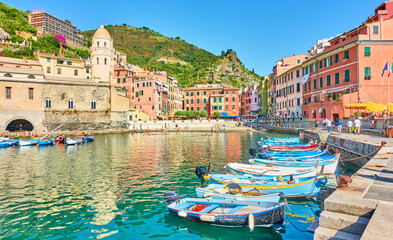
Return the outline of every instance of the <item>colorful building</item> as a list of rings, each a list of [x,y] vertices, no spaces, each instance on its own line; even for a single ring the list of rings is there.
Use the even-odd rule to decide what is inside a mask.
[[[188,111],[198,111],[196,112],[206,111],[210,117],[215,113],[213,112],[219,112],[223,115],[227,114],[230,115],[240,115],[240,110],[239,93],[240,89],[224,84],[207,84],[203,85],[196,85],[190,88],[184,89],[185,95],[185,110]]]
[[[297,66],[302,65],[300,64],[310,57],[307,55],[300,54],[289,57],[285,57],[282,59],[277,61],[273,69],[273,78],[272,80],[273,84],[271,90],[273,94],[272,103],[272,110],[273,116],[284,117],[291,116],[295,112],[290,112],[290,108],[293,110],[296,105],[297,107],[297,100],[298,99],[294,100],[295,96],[299,96],[299,92],[295,91],[297,87],[297,83],[299,83],[301,79],[300,72],[301,72],[300,68],[294,68]],[[294,103],[292,106],[292,101]]]
[[[71,41],[77,44],[85,46],[86,42],[82,35],[79,32],[76,26],[72,25],[69,21],[60,19],[53,16],[45,12],[44,12],[38,10],[34,10],[29,16],[29,23],[35,27],[36,27],[38,35],[61,35],[65,37],[67,41]]]
[[[393,100],[388,98],[387,88],[388,84],[387,72],[382,78],[382,72],[387,62],[393,63],[393,1],[387,1],[375,9],[374,15],[370,17],[358,27],[329,40],[329,44],[325,47],[321,53],[315,55],[302,64],[303,70],[303,98],[304,102],[303,111],[303,115],[308,116],[311,120],[318,119],[328,118],[334,121],[351,116],[355,110],[345,109],[345,105],[364,102],[369,102],[386,103]]]
[[[268,117],[268,101],[269,91],[268,87],[269,81],[269,77],[268,75],[266,76],[261,77],[261,81],[257,88],[258,94],[258,114],[263,117]]]
[[[241,100],[241,105],[242,103],[241,110],[241,115],[257,115],[258,113],[258,92],[257,85],[253,85],[243,89],[242,91]]]

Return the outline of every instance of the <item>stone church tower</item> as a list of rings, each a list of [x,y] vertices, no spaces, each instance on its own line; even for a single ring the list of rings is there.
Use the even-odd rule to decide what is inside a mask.
[[[113,77],[114,71],[114,63],[113,59],[114,55],[113,40],[108,32],[101,23],[101,28],[97,29],[92,38],[91,55],[91,61],[92,77],[97,81],[102,81],[111,82]]]

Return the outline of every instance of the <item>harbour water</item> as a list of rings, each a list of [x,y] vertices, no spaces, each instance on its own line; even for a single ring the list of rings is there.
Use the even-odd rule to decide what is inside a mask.
[[[194,195],[194,188],[201,184],[194,172],[195,166],[212,164],[212,170],[219,173],[225,173],[224,164],[231,162],[245,162],[249,157],[248,149],[255,146],[264,133],[246,132],[212,134],[199,133],[137,134],[117,134],[96,136],[95,142],[77,146],[31,147],[0,149],[0,238],[5,239],[181,239],[312,239],[313,235],[305,231],[313,220],[317,219],[320,212],[318,201],[303,200],[288,203],[285,225],[280,229],[256,229],[252,232],[247,228],[221,228],[188,221],[178,217],[169,215],[163,197],[164,193],[175,190],[180,194]]]

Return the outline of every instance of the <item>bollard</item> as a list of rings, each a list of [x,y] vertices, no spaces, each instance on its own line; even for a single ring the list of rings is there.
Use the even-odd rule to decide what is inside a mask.
[[[338,184],[340,188],[347,187],[348,187],[348,183],[352,183],[352,178],[348,176],[340,175],[339,178],[339,182]]]
[[[382,141],[381,143],[381,147],[385,147],[387,143],[386,141]]]

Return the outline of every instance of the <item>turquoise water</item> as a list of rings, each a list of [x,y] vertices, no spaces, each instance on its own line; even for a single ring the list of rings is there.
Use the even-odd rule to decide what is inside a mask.
[[[212,163],[212,171],[224,173],[223,165],[230,162],[243,162],[249,158],[248,149],[255,146],[264,133],[223,133],[207,136],[202,133],[176,133],[143,135],[120,134],[96,136],[95,142],[76,147],[55,146],[51,147],[26,147],[14,149],[0,149],[0,238],[5,239],[180,239],[312,239],[313,235],[304,231],[319,214],[320,210],[316,201],[293,202],[288,204],[287,212],[294,212],[292,216],[288,215],[283,228],[279,230],[257,228],[252,232],[247,228],[221,228],[188,221],[178,217],[169,215],[163,197],[164,193],[175,190],[182,194],[194,194],[194,189],[201,183],[194,173],[195,166]]]

